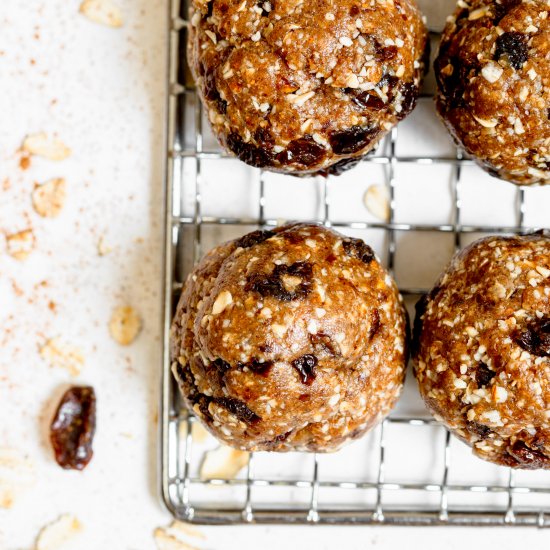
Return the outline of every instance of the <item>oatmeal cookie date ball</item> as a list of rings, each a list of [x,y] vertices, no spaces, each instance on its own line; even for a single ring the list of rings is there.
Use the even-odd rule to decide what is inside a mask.
[[[550,180],[550,23],[549,17],[550,5],[547,0],[472,0],[460,2],[456,12],[450,18],[443,35],[435,68],[438,83],[437,108],[441,117],[455,139],[465,150],[476,158],[480,165],[492,175],[519,185],[548,184]]]
[[[456,256],[433,290],[418,304],[413,342],[415,371],[421,394],[432,413],[456,435],[473,448],[475,454],[484,459],[502,465],[524,469],[550,468],[550,238],[541,234],[522,237],[490,237],[478,241]]]
[[[415,0],[264,0],[193,0],[190,11],[189,62],[212,127],[222,146],[249,165],[296,175],[338,173],[358,162],[400,120],[406,117],[415,105],[423,73],[427,33]]]
[[[348,238],[321,226],[297,224],[253,233],[215,248],[202,260],[186,282],[172,325],[173,370],[187,405],[202,421],[211,433],[226,444],[245,450],[292,451],[331,451],[358,437],[381,421],[389,412],[401,391],[405,372],[406,320],[401,298],[393,281],[377,260],[371,248],[361,240]]]

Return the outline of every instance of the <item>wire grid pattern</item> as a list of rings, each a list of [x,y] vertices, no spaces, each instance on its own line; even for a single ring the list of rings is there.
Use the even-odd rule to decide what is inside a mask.
[[[161,415],[161,465],[162,495],[167,506],[177,519],[199,523],[270,523],[440,525],[517,525],[550,526],[550,483],[544,486],[516,483],[516,473],[509,468],[504,484],[449,482],[453,454],[450,433],[445,430],[441,445],[434,440],[429,454],[442,456],[443,468],[438,482],[394,482],[385,480],[389,448],[385,437],[390,426],[399,426],[415,437],[417,431],[439,425],[434,420],[393,414],[380,425],[376,434],[378,465],[374,481],[342,481],[327,479],[320,475],[319,456],[314,453],[310,475],[295,480],[255,474],[257,455],[251,454],[244,478],[227,480],[202,480],[192,472],[194,416],[186,412],[170,371],[169,328],[176,299],[180,293],[185,274],[203,253],[203,227],[217,227],[223,231],[230,228],[265,227],[276,226],[281,220],[266,217],[267,202],[265,172],[253,169],[258,178],[259,196],[256,216],[244,218],[204,215],[201,189],[203,161],[228,157],[224,152],[205,150],[203,139],[203,120],[201,104],[194,96],[195,92],[187,69],[185,52],[187,4],[172,0],[169,17],[170,40],[169,49],[168,127],[166,181],[166,238],[164,310],[164,343]],[[396,127],[380,147],[377,155],[370,155],[364,162],[382,166],[390,200],[390,215],[387,223],[335,220],[331,215],[331,178],[318,178],[321,191],[322,213],[317,222],[344,230],[379,229],[385,232],[386,265],[393,274],[397,248],[396,232],[434,232],[452,235],[455,251],[461,248],[463,235],[478,233],[525,233],[538,229],[524,224],[526,210],[525,191],[519,186],[515,192],[515,224],[508,227],[462,224],[461,177],[463,167],[474,165],[458,149],[455,156],[426,157],[397,155],[398,131]],[[451,167],[452,224],[413,224],[396,222],[396,167],[409,164],[421,166],[445,165]],[[374,501],[368,505],[344,506],[320,504],[319,491],[326,488],[374,492]],[[190,494],[192,485],[214,490],[220,487],[244,487],[244,498],[239,506],[218,501],[194,502]],[[306,490],[308,495],[305,507],[279,501],[255,503],[254,492],[258,487],[273,490],[280,487]],[[476,505],[467,507],[449,506],[449,495],[456,492],[505,495],[505,506]],[[408,491],[436,496],[437,504],[429,506],[408,500],[385,507],[383,495],[390,492],[403,496]],[[521,508],[515,506],[516,495],[548,495],[548,508],[538,504]],[[191,213],[182,212],[186,186],[194,189]],[[405,297],[418,297],[429,289],[410,287],[399,288]],[[193,163],[194,181],[190,182],[184,176],[184,162]],[[189,126],[189,105],[193,111],[194,127]]]

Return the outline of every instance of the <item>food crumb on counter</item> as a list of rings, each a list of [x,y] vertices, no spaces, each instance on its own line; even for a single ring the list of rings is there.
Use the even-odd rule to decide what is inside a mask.
[[[32,229],[28,228],[29,229],[22,230],[18,232],[6,235],[7,253],[15,259],[21,261],[25,260],[31,253],[35,246],[35,237]]]
[[[76,376],[80,373],[85,362],[84,357],[80,349],[64,342],[62,342],[60,338],[56,337],[47,341],[40,349],[40,354],[43,359],[48,362],[51,367],[62,368],[66,369],[72,376]]]
[[[64,160],[71,155],[71,151],[59,138],[51,137],[44,133],[30,134],[23,140],[22,150],[27,153],[45,158],[49,160],[58,161]]]
[[[81,13],[90,20],[96,23],[113,28],[118,28],[123,26],[123,22],[122,13],[119,7],[110,0],[84,0],[80,6],[80,13]]]
[[[69,514],[64,514],[54,521],[48,524],[41,529],[37,538],[35,546],[35,550],[58,550],[67,542],[82,531],[82,525],[78,519],[74,516]]]
[[[41,216],[47,218],[53,218],[58,216],[63,208],[66,198],[66,182],[64,178],[54,178],[42,184],[37,184],[32,193],[32,201],[34,210]]]
[[[244,451],[237,450],[224,445],[222,445],[211,451],[205,453],[200,470],[200,478],[204,480],[209,479],[234,479],[241,470],[248,464],[249,458],[249,453]]]
[[[109,330],[112,337],[118,344],[126,346],[131,344],[137,337],[142,327],[142,319],[132,306],[123,306],[121,307],[117,307],[113,312],[109,324]]]

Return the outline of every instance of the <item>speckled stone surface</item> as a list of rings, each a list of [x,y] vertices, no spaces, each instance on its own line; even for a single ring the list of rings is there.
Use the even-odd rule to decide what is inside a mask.
[[[190,275],[181,296],[172,328],[173,370],[188,405],[212,433],[226,443],[245,450],[305,451],[333,451],[370,429],[389,413],[402,389],[406,363],[406,318],[402,300],[392,279],[379,264],[372,250],[362,240],[347,238],[322,226],[299,224],[251,234],[210,251]]]
[[[541,234],[527,237],[489,237],[474,243],[457,255],[434,289],[419,303],[415,328],[415,372],[423,398],[433,414],[459,437],[470,445],[479,457],[503,465],[527,469],[550,468],[550,237]]]

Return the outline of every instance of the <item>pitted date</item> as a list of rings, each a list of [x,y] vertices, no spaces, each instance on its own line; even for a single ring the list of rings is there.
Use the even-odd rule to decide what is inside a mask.
[[[88,386],[74,386],[65,392],[58,406],[50,428],[50,437],[57,463],[65,469],[83,470],[91,460],[93,455],[92,444],[96,426],[96,399],[94,389]]]

